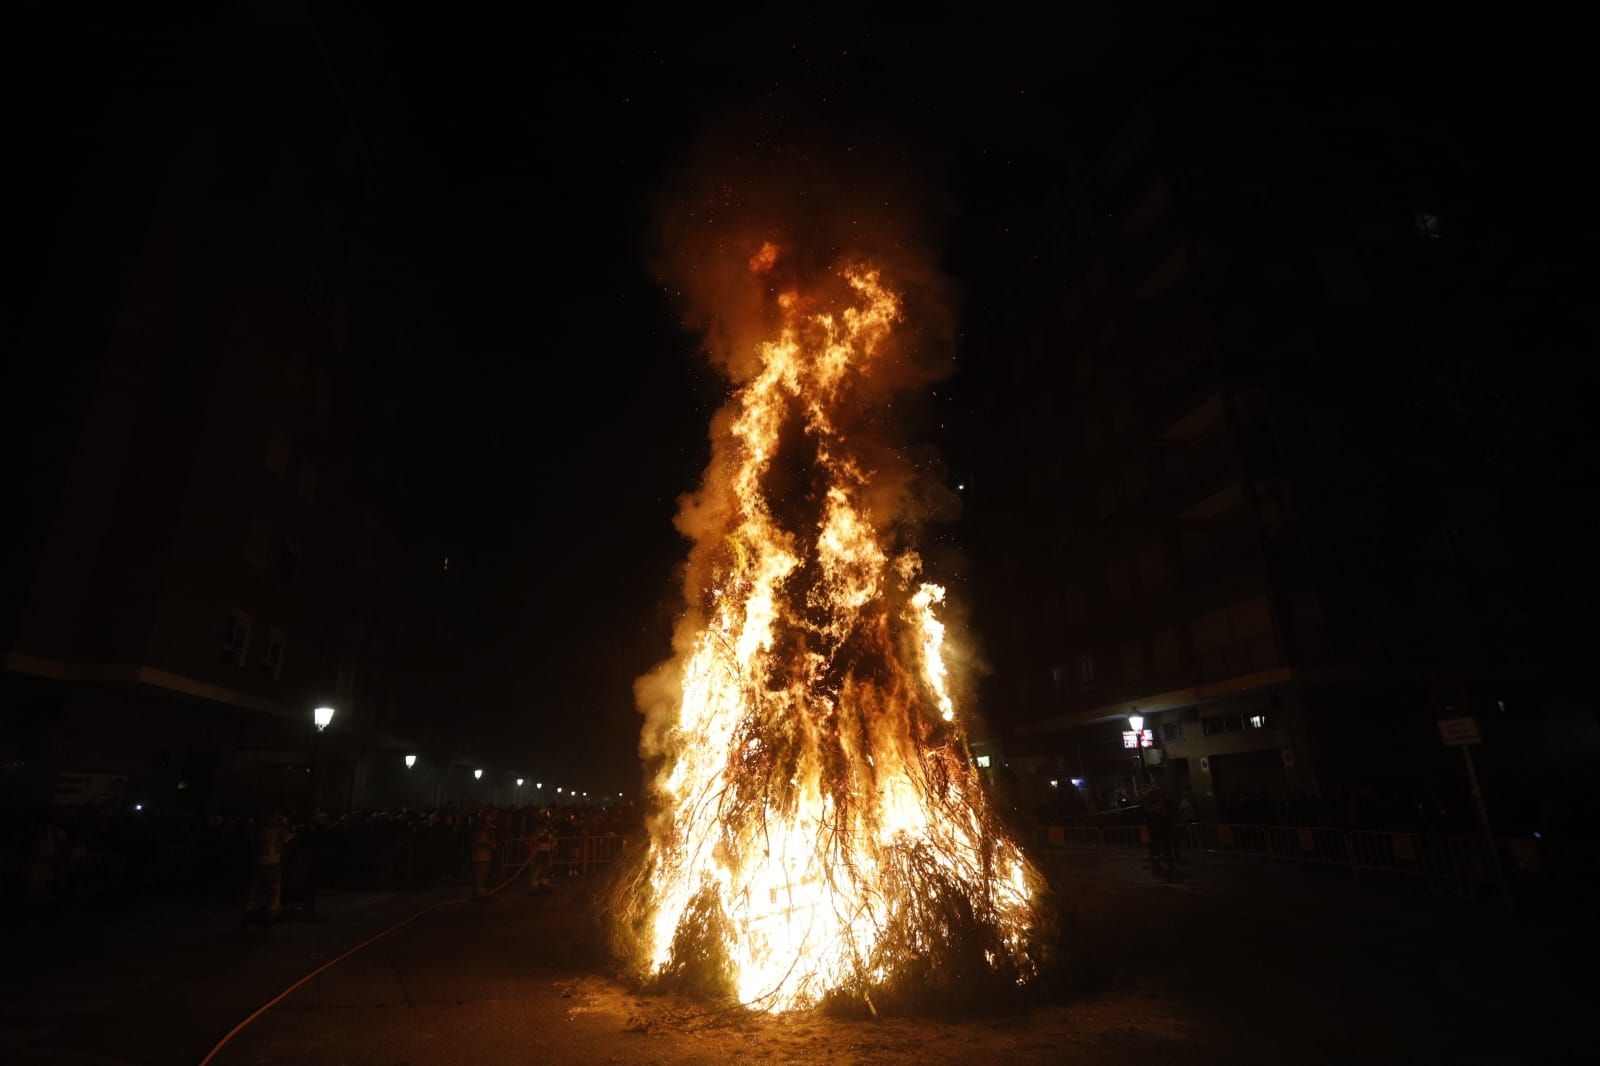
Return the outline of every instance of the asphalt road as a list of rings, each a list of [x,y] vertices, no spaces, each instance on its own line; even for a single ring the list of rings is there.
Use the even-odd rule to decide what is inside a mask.
[[[1061,873],[1070,964],[1039,1004],[1014,1014],[956,1019],[837,1019],[811,1014],[759,1019],[666,997],[634,995],[606,977],[582,878],[537,897],[516,884],[493,900],[438,909],[308,983],[229,1043],[218,1063],[482,1064],[491,1063],[972,1062],[1511,1063],[1583,1060],[1589,982],[1581,977],[1593,956],[1592,926],[1578,918],[1525,914],[1509,921],[1483,902],[1379,897],[1351,886],[1282,878],[1269,871],[1192,869],[1177,881],[1159,881],[1127,857],[1096,862],[1080,858]],[[138,928],[37,931],[25,946],[42,953],[28,966],[8,966],[0,1002],[0,1059],[20,1063],[194,1063],[238,1019],[319,963],[438,896],[341,897],[324,923],[247,931],[212,920],[149,922]]]

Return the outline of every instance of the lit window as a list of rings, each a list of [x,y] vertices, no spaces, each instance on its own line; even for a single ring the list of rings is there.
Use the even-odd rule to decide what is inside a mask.
[[[1087,688],[1093,687],[1095,680],[1095,668],[1093,654],[1085,654],[1078,657],[1077,662],[1077,674],[1080,687]]]
[[[1266,727],[1267,723],[1267,715],[1253,715],[1248,717],[1248,724],[1251,729],[1262,729]]]
[[[991,756],[985,754],[976,756],[975,760],[976,764],[979,768],[989,768],[991,765]]]

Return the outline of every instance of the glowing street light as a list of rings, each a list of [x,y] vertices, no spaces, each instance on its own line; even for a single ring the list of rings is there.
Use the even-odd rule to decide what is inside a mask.
[[[481,780],[483,773],[483,769],[475,769],[473,772],[474,780]]]
[[[1131,730],[1135,732],[1142,732],[1144,723],[1144,717],[1138,713],[1136,709],[1128,715],[1128,722]]]
[[[560,794],[564,791],[561,787],[557,787],[556,791],[559,795]]]
[[[524,782],[523,778],[520,777],[516,779],[516,785],[519,789],[523,786]]]
[[[414,754],[408,754],[404,756],[405,765],[409,769],[414,768],[418,757]]]
[[[335,709],[328,706],[314,708],[313,717],[316,729],[320,732],[326,729],[335,716]]]
[[[542,790],[542,783],[537,781],[534,788]]]

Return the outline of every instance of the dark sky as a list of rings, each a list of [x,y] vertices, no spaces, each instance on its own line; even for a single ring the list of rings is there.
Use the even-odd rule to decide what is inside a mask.
[[[707,131],[733,119],[770,138],[824,138],[847,160],[853,147],[908,153],[927,165],[924,188],[906,194],[948,199],[965,172],[975,171],[985,201],[973,214],[985,224],[1006,226],[994,194],[1037,156],[1059,154],[1062,142],[1036,135],[1042,124],[1067,120],[1058,82],[1093,69],[1093,56],[1072,57],[1063,39],[1029,41],[1022,25],[980,27],[936,10],[917,20],[777,26],[762,15],[697,26],[659,16],[606,18],[557,31],[542,22],[441,26],[437,20],[386,16],[385,41],[397,91],[436,181],[465,268],[458,298],[464,371],[477,376],[456,416],[463,431],[460,538],[475,608],[478,663],[501,735],[540,766],[571,762],[606,788],[631,791],[637,780],[632,680],[665,656],[677,598],[673,569],[687,549],[671,525],[677,494],[694,488],[707,454],[707,423],[725,393],[649,266],[656,252],[655,214],[663,195]],[[1106,51],[1115,41],[1109,25],[1090,36]]]
[[[1563,96],[1521,76],[1536,65],[1560,71],[1567,57],[1537,25],[1469,27],[1458,9],[1448,19],[1367,17],[1342,9],[1338,21],[1292,22],[1303,14],[1151,22],[1137,4],[1075,5],[1071,16],[982,5],[920,5],[913,14],[812,6],[693,18],[674,8],[483,6],[375,4],[316,8],[330,44],[369,83],[352,85],[398,146],[435,265],[436,303],[453,326],[447,373],[425,352],[415,370],[427,479],[446,501],[453,568],[461,572],[468,618],[460,716],[483,750],[592,790],[633,790],[638,782],[632,680],[666,655],[676,596],[673,569],[686,550],[671,525],[677,495],[694,487],[705,458],[707,420],[725,393],[653,272],[656,208],[705,135],[735,120],[758,141],[825,141],[838,156],[896,154],[905,161],[907,198],[940,206],[935,236],[958,310],[957,370],[924,429],[960,477],[978,450],[972,384],[999,299],[1040,248],[1040,206],[1053,204],[1067,166],[1135,96],[1158,84],[1183,91],[1228,82],[1269,94],[1291,81],[1355,109],[1396,105],[1479,137],[1478,157],[1542,199],[1504,201],[1568,220],[1583,200],[1566,192],[1580,171],[1539,163],[1563,137]],[[59,57],[21,33],[10,42],[25,79],[74,106],[106,94],[95,74],[146,60],[156,92],[187,62],[181,32],[123,14],[96,33],[73,35],[69,13],[33,4],[65,50]],[[61,144],[36,93],[19,93],[24,131],[58,161],[94,146]],[[10,264],[6,313],[26,300],[27,268]],[[51,203],[52,168],[36,168],[30,205]],[[933,535],[958,548],[966,539],[960,522]],[[108,137],[119,134],[114,103],[106,108]]]
[[[1522,121],[1525,95],[1504,80],[1549,45],[1422,17],[1337,21],[1151,22],[1129,5],[1085,6],[1068,19],[963,6],[921,8],[915,17],[863,14],[865,4],[845,13],[817,8],[706,19],[605,8],[560,23],[538,14],[441,18],[437,8],[379,15],[382,46],[398,112],[407,117],[457,248],[461,271],[451,294],[460,328],[462,390],[451,423],[460,440],[452,476],[462,499],[458,535],[475,613],[476,663],[491,733],[541,767],[571,765],[602,788],[632,790],[636,780],[632,679],[664,656],[676,599],[672,570],[685,551],[670,522],[677,494],[693,487],[705,458],[706,421],[724,393],[652,272],[655,207],[704,134],[733,118],[764,139],[825,138],[844,159],[851,150],[902,152],[921,187],[907,193],[945,206],[939,239],[962,321],[957,360],[978,358],[988,306],[1037,250],[1037,205],[1050,202],[1065,166],[1133,96],[1156,84],[1183,91],[1231,82],[1269,93],[1288,83],[1313,86],[1336,106],[1380,112],[1392,106],[1504,140],[1507,151],[1526,151],[1547,127]],[[976,426],[966,367],[956,374],[927,430],[961,476]],[[933,536],[960,547],[960,523]]]

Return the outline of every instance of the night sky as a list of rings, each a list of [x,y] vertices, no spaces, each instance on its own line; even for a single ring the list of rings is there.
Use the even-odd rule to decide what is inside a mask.
[[[673,571],[686,549],[671,525],[677,495],[694,488],[707,454],[706,423],[725,391],[650,265],[659,255],[656,221],[680,172],[712,131],[733,126],[761,145],[823,142],[845,166],[853,153],[902,159],[908,199],[924,206],[957,307],[956,374],[939,392],[919,434],[944,451],[952,477],[983,485],[983,471],[970,469],[985,428],[973,419],[990,315],[1046,239],[1035,223],[1084,143],[1094,143],[1119,105],[1153,84],[1189,92],[1228,82],[1271,92],[1287,81],[1316,84],[1338,106],[1367,109],[1388,98],[1458,134],[1489,175],[1480,187],[1515,189],[1505,208],[1571,218],[1573,173],[1550,164],[1566,97],[1512,76],[1535,61],[1559,74],[1564,62],[1547,39],[1449,20],[1344,17],[1336,23],[1149,21],[1136,5],[1084,6],[1068,19],[962,5],[920,7],[914,17],[815,6],[692,20],[673,9],[472,9],[376,4],[325,16],[331,51],[360,56],[374,83],[351,88],[376,98],[395,157],[406,165],[435,263],[436,307],[454,332],[448,360],[426,352],[396,373],[410,384],[414,458],[422,481],[448,501],[447,536],[469,606],[459,716],[486,751],[612,791],[638,785],[632,680],[666,655],[676,599]],[[151,55],[143,81],[160,86],[162,33],[134,33],[125,19],[76,38],[62,16],[48,16],[61,48],[10,50],[13,74],[59,86],[65,100],[93,103],[143,48]],[[48,209],[51,180],[89,146],[53,142],[48,109],[27,108],[23,129],[39,146],[29,201]],[[969,517],[930,532],[937,545],[958,548],[980,498],[968,499]],[[6,276],[11,295],[25,299],[27,274],[13,262]],[[981,575],[959,574],[954,593],[981,584]],[[108,105],[105,136],[123,136]],[[1518,199],[1535,188],[1545,197],[1538,206]]]
[[[983,471],[966,468],[985,429],[974,420],[987,316],[1040,250],[1036,205],[1049,202],[1081,142],[1105,135],[1107,116],[1148,85],[1201,93],[1224,84],[1275,93],[1282,84],[1312,85],[1336,107],[1423,117],[1427,135],[1459,136],[1465,152],[1521,190],[1528,175],[1498,155],[1549,156],[1552,121],[1527,110],[1529,87],[1486,76],[1478,64],[1490,28],[1416,21],[1153,23],[1126,7],[1085,8],[1068,21],[977,14],[964,5],[923,10],[918,17],[743,14],[711,21],[606,10],[567,26],[386,17],[384,44],[423,156],[430,161],[464,266],[455,300],[463,350],[459,467],[461,555],[471,564],[487,707],[511,744],[547,755],[553,747],[623,790],[632,787],[637,723],[631,680],[665,655],[676,598],[673,570],[686,548],[670,526],[677,494],[694,487],[706,455],[706,420],[725,394],[650,268],[663,196],[708,133],[732,122],[758,143],[824,139],[844,162],[852,152],[899,154],[914,180],[906,195],[925,203],[958,308],[957,370],[920,433],[944,451],[954,479],[983,483]],[[957,566],[964,532],[960,520],[929,535]],[[1509,69],[1528,59],[1521,37],[1499,36],[1496,53]],[[982,575],[954,574],[958,597]]]
[[[650,266],[660,253],[656,217],[672,207],[668,191],[708,134],[732,124],[758,142],[825,141],[846,167],[853,152],[909,156],[919,186],[902,191],[946,216],[931,220],[947,245],[967,222],[954,202],[956,182],[971,181],[981,201],[969,216],[986,230],[1024,234],[1026,218],[1008,219],[997,195],[1006,185],[1039,181],[1033,159],[1059,157],[1064,145],[1031,132],[1068,117],[1062,76],[1086,77],[1099,62],[1050,39],[1019,48],[1014,26],[969,27],[964,16],[937,13],[916,22],[817,22],[779,28],[757,16],[695,26],[657,16],[551,30],[538,24],[488,34],[479,26],[440,29],[434,20],[388,23],[386,44],[423,154],[433,166],[465,269],[457,292],[467,382],[459,418],[460,553],[470,568],[486,704],[508,740],[548,766],[552,748],[622,791],[634,787],[639,720],[632,698],[632,680],[665,656],[678,598],[673,572],[688,548],[671,526],[678,495],[695,487],[708,454],[707,424],[726,392]],[[923,427],[946,451],[960,443],[962,400],[943,389],[946,407]],[[1093,38],[1105,46],[1121,31],[1108,25]],[[1002,45],[1017,63],[992,62]]]

